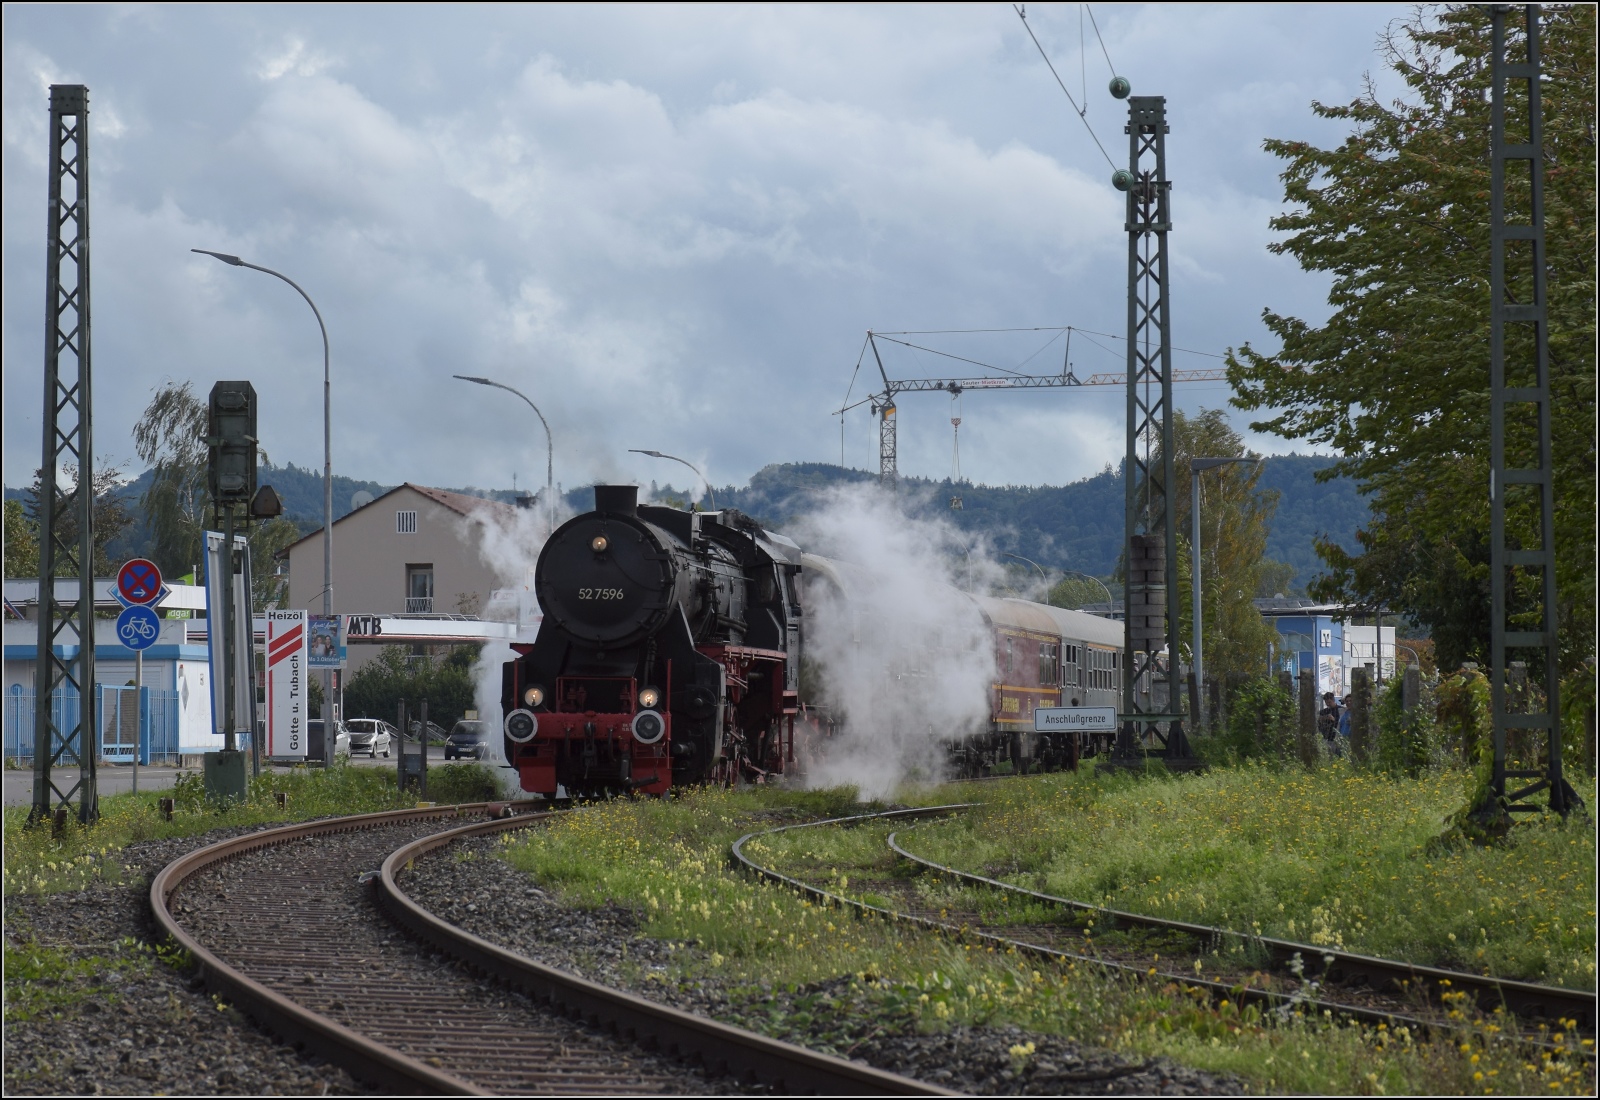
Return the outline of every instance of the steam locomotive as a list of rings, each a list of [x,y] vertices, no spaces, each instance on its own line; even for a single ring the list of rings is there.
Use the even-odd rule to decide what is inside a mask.
[[[625,791],[660,794],[677,785],[764,778],[794,766],[797,721],[815,731],[801,697],[803,600],[802,558],[809,583],[848,587],[844,571],[734,509],[702,512],[639,504],[636,486],[595,486],[596,509],[571,519],[552,533],[536,564],[535,593],[545,616],[535,642],[513,646],[519,655],[502,666],[504,756],[528,792],[592,797]],[[1018,770],[1072,764],[1096,743],[1033,733],[1033,710],[1041,705],[1116,705],[1121,627],[1097,617],[1024,601],[974,597],[996,644],[997,672],[988,729],[949,743],[950,761],[958,772],[975,775],[1008,758]]]

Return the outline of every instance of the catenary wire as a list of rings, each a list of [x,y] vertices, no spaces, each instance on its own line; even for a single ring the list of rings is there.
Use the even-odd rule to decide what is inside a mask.
[[[1105,57],[1109,68],[1113,77],[1117,75],[1115,67],[1112,63],[1107,50],[1102,36],[1092,12],[1092,8],[1086,3],[1084,7],[1088,12],[1091,23],[1094,27],[1096,35]]]
[[[1114,171],[1117,166],[1112,160],[1087,120],[1085,115],[1066,87],[1026,20],[1026,16],[1022,6],[1013,5],[1035,45],[1059,85],[1083,123],[1108,164]]]

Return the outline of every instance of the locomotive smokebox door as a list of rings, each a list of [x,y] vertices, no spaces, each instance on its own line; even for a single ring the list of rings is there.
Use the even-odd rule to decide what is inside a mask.
[[[678,572],[671,555],[648,526],[637,518],[635,486],[596,486],[598,510],[571,520],[553,535],[540,556],[536,572],[536,591],[545,615],[578,640],[603,649],[631,645],[658,630],[671,605]]]

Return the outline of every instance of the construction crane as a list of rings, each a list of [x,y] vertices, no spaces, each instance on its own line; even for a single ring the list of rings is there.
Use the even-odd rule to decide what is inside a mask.
[[[877,345],[880,340],[966,362],[985,369],[1005,371],[1005,369],[925,347],[869,330],[866,336],[883,384],[883,390],[840,410],[839,415],[861,404],[869,404],[873,415],[879,418],[880,483],[893,488],[897,483],[896,396],[901,393],[938,391],[957,396],[969,390],[1001,390],[1126,385],[1127,377],[1124,372],[1100,372],[1081,379],[1071,369],[1069,356],[1072,326],[1066,326],[1067,346],[1061,374],[1029,375],[1008,371],[1002,376],[986,375],[946,378],[889,379]],[[1226,368],[1215,368],[1172,371],[1172,382],[1213,382],[1226,380]]]

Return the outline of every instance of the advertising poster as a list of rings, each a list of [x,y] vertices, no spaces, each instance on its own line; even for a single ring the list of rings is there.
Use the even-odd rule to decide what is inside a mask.
[[[266,755],[270,758],[305,758],[307,754],[307,722],[309,715],[309,630],[308,613],[303,610],[271,610],[266,613]]]
[[[307,625],[309,644],[309,668],[342,668],[346,660],[346,651],[341,634],[342,616],[309,616]]]

